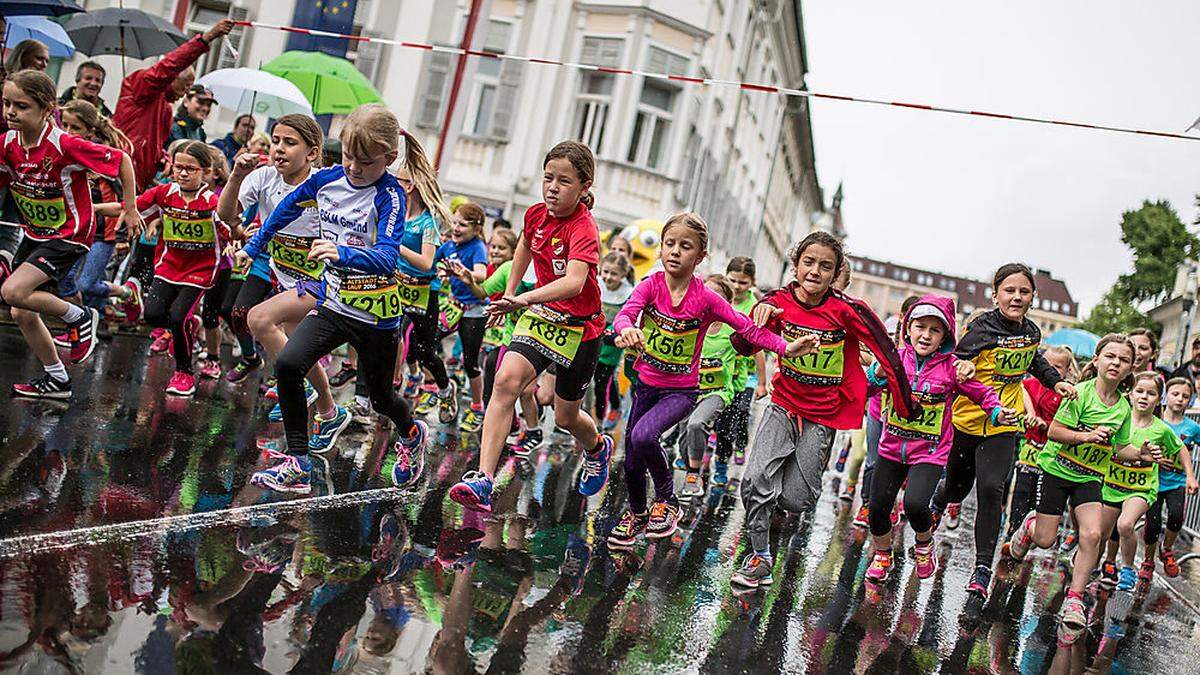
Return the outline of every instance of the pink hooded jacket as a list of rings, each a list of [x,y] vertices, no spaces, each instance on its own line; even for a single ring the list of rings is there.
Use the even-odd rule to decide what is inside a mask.
[[[922,404],[923,412],[919,420],[907,421],[884,409],[884,428],[879,447],[879,455],[893,461],[911,465],[924,463],[945,466],[953,439],[951,407],[955,396],[961,393],[990,413],[994,421],[1001,408],[1001,403],[994,391],[973,378],[961,383],[957,382],[954,352],[956,341],[955,305],[952,299],[928,294],[911,307],[905,316],[902,327],[901,359],[914,395]],[[907,331],[915,313],[930,311],[946,325],[948,333],[940,349],[920,362]],[[886,383],[872,366],[869,376],[873,385],[880,386]]]

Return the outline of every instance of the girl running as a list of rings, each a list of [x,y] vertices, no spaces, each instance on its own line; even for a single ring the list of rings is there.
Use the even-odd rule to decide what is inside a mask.
[[[712,484],[719,487],[728,484],[727,468],[731,455],[738,466],[744,464],[746,446],[748,442],[751,403],[766,396],[769,392],[770,381],[766,373],[765,355],[757,354],[753,358],[738,356],[733,375],[734,397],[718,418],[715,425],[716,447],[712,479]],[[726,268],[725,277],[733,291],[732,307],[747,316],[758,300],[755,294],[756,266],[752,258],[739,256],[731,259]]]
[[[435,264],[441,264],[447,276],[451,294],[450,302],[461,316],[458,321],[457,331],[462,343],[463,366],[467,376],[471,395],[471,408],[464,417],[461,429],[471,434],[481,428],[483,419],[483,382],[479,361],[487,319],[484,313],[485,303],[472,292],[470,286],[462,280],[468,277],[477,282],[486,280],[488,256],[486,246],[481,238],[485,217],[482,207],[472,202],[464,202],[457,207],[450,222],[449,234],[450,240],[440,246],[435,256]],[[457,421],[458,406],[457,393],[452,387],[449,395],[440,399],[439,419],[443,424]]]
[[[616,428],[620,419],[620,394],[613,381],[616,371],[622,360],[623,350],[615,346],[616,335],[612,325],[617,314],[633,292],[634,286],[627,280],[633,268],[627,257],[622,253],[611,251],[602,258],[600,266],[600,278],[603,285],[601,291],[601,301],[606,320],[605,335],[598,360],[594,382],[596,420],[603,420],[603,428],[608,433]]]
[[[3,115],[9,128],[0,147],[0,189],[8,188],[22,216],[24,237],[14,256],[12,271],[0,261],[0,294],[12,310],[12,317],[45,372],[29,382],[13,384],[12,392],[16,396],[65,399],[71,397],[71,381],[40,314],[61,318],[66,323],[71,363],[84,362],[94,351],[99,312],[64,301],[56,293],[56,283],[87,252],[94,235],[95,225],[87,171],[112,178],[120,176],[125,206],[112,212],[131,233],[141,232],[142,221],[136,209],[132,160],[119,150],[71,136],[48,121],[57,106],[54,83],[41,71],[26,70],[10,74],[3,84]]]
[[[382,103],[361,106],[348,116],[340,135],[343,151],[343,164],[316,172],[284,197],[261,228],[238,253],[239,265],[247,265],[271,244],[276,234],[305,214],[306,209],[315,203],[321,228],[302,260],[319,264],[322,284],[317,307],[303,318],[276,359],[276,374],[288,452],[277,465],[255,473],[250,480],[254,485],[280,491],[307,493],[311,490],[308,425],[303,380],[320,358],[348,341],[355,346],[363,360],[363,376],[374,408],[392,420],[397,440],[392,444],[397,456],[389,477],[398,488],[412,484],[421,475],[427,429],[424,422],[413,420],[408,407],[392,388],[402,302],[396,275],[399,235],[406,207],[405,192],[387,167],[398,158],[401,134],[405,137],[406,162],[410,167],[429,166],[421,146],[401,129],[395,117]]]
[[[922,415],[913,421],[903,420],[890,409],[886,416],[872,479],[869,509],[869,520],[875,554],[865,575],[870,582],[883,583],[892,567],[892,525],[890,516],[899,491],[904,486],[904,512],[916,534],[912,551],[917,577],[927,579],[937,571],[929,501],[943,472],[953,437],[950,410],[958,393],[966,396],[987,412],[991,423],[1016,424],[1016,412],[1002,407],[994,391],[972,378],[959,383],[953,351],[956,345],[955,307],[952,299],[928,294],[909,309],[900,326],[901,359],[912,390],[922,407]],[[873,385],[881,388],[887,384],[875,361],[867,375]]]
[[[1174,545],[1184,522],[1186,495],[1196,495],[1200,488],[1193,471],[1192,452],[1200,437],[1200,425],[1183,415],[1193,397],[1194,389],[1193,383],[1185,378],[1173,378],[1166,383],[1166,407],[1162,419],[1182,441],[1182,447],[1172,461],[1158,469],[1158,497],[1150,507],[1143,532],[1146,553],[1138,576],[1148,582],[1152,577],[1156,566],[1156,557],[1162,561],[1165,574],[1169,577],[1177,577],[1181,570],[1174,551]],[[1158,537],[1163,531],[1163,509],[1167,511],[1165,537],[1163,541],[1161,554],[1158,553]]]
[[[595,495],[606,485],[613,438],[599,433],[594,420],[581,409],[582,399],[594,375],[604,324],[597,273],[599,257],[599,235],[590,211],[592,182],[596,163],[589,148],[580,142],[566,141],[554,146],[544,157],[542,185],[543,203],[528,208],[504,296],[490,305],[489,312],[501,314],[528,308],[521,318],[498,369],[491,403],[485,414],[478,470],[469,472],[448,493],[453,500],[471,509],[491,511],[492,477],[511,426],[516,398],[552,364],[558,372],[554,387],[555,423],[572,434],[585,453],[578,489],[585,496]],[[537,275],[537,287],[518,295],[514,293],[531,262]]]
[[[895,345],[876,315],[864,304],[830,288],[845,259],[841,242],[827,232],[813,232],[795,246],[790,256],[796,280],[764,298],[753,310],[754,322],[789,339],[816,334],[821,347],[809,357],[782,359],[773,381],[773,393],[757,432],[740,488],[752,550],[731,578],[732,586],[749,590],[772,584],[769,527],[775,504],[782,501],[787,510],[803,513],[814,508],[821,489],[821,475],[828,462],[835,429],[853,429],[860,424],[866,403],[867,381],[858,357],[860,342],[865,343],[880,362],[881,377],[885,377],[897,418],[918,421],[922,412],[913,396]],[[739,336],[732,337],[738,351],[748,351]]]
[[[699,364],[708,327],[718,321],[729,325],[752,346],[795,358],[816,352],[817,338],[811,335],[795,336],[790,342],[754,324],[695,276],[695,267],[707,256],[708,230],[705,221],[692,212],[674,215],[663,225],[660,259],[664,268],[641,281],[614,321],[617,347],[637,352],[635,366],[638,376],[632,391],[624,465],[629,507],[608,537],[613,546],[631,546],[637,535],[644,533],[649,538],[664,538],[675,532],[682,512],[673,491],[673,473],[659,439],[695,409],[699,384]],[[645,474],[649,473],[654,484],[654,503],[647,512]]]
[[[221,252],[231,236],[228,227],[214,216],[218,198],[203,179],[212,164],[213,155],[204,143],[193,141],[179,147],[172,161],[173,182],[155,186],[138,197],[137,206],[144,217],[160,217],[159,248],[155,262],[155,275],[145,298],[144,319],[147,324],[170,332],[175,371],[166,389],[167,393],[179,396],[192,396],[196,386],[192,357],[194,315],[203,293],[216,283]],[[112,216],[121,208],[119,203],[99,205],[96,212]]]
[[[1015,425],[991,424],[987,414],[978,405],[964,397],[956,400],[953,415],[955,434],[946,468],[946,475],[933,499],[935,529],[948,503],[962,503],[977,481],[978,508],[974,522],[976,567],[967,589],[980,608],[987,596],[993,559],[999,535],[1009,473],[1016,453],[1019,428]],[[992,285],[994,308],[970,323],[956,350],[956,357],[974,363],[976,378],[996,391],[1004,406],[1025,414],[1021,383],[1027,373],[1032,374],[1046,386],[1065,398],[1072,398],[1074,390],[1037,350],[1042,335],[1036,324],[1026,317],[1036,291],[1032,271],[1024,264],[1010,263],[997,269]]]
[[[1131,445],[1131,405],[1121,390],[1130,386],[1135,347],[1125,335],[1109,334],[1099,341],[1095,356],[1084,369],[1075,397],[1066,397],[1050,425],[1047,444],[1037,456],[1041,471],[1036,510],[1026,516],[1004,548],[1004,553],[1017,561],[1023,560],[1032,547],[1048,548],[1054,545],[1063,514],[1069,501],[1078,534],[1078,548],[1074,556],[1069,590],[1060,610],[1060,642],[1071,645],[1086,625],[1087,617],[1083,596],[1091,574],[1100,560],[1101,542],[1107,539],[1108,530],[1104,529],[1103,483],[1113,455],[1128,460],[1156,461],[1162,455],[1148,445],[1139,448]]]

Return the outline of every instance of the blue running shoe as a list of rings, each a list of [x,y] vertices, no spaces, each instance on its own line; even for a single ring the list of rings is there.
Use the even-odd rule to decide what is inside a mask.
[[[393,445],[396,455],[396,459],[390,470],[390,478],[394,486],[403,488],[413,484],[419,479],[423,471],[425,446],[428,432],[428,427],[424,421],[416,420],[408,438],[397,440]]]
[[[283,418],[282,408],[280,403],[276,403],[274,407],[268,412],[268,421],[275,423],[282,422]],[[314,388],[305,380],[305,387],[306,405],[309,406],[316,402],[318,395]]]
[[[1136,585],[1137,579],[1137,574],[1133,567],[1127,566],[1122,566],[1119,572],[1119,581],[1117,586],[1117,590],[1122,591],[1132,591]]]
[[[713,471],[710,480],[710,484],[714,487],[727,487],[729,482],[727,473],[728,467],[727,462],[718,461],[714,460],[713,465]]]
[[[684,455],[680,452],[677,456],[673,464],[673,469],[680,471],[687,471],[689,467]]]
[[[463,475],[462,480],[450,488],[449,493],[450,499],[465,507],[476,511],[491,512],[492,506],[492,480],[484,473],[477,471],[470,471]]]
[[[336,405],[334,415],[329,419],[322,419],[320,415],[314,416],[313,431],[308,442],[309,451],[315,453],[325,453],[333,447],[340,433],[348,427],[351,421],[351,416],[346,408]]]
[[[307,457],[299,457],[288,455],[283,458],[279,464],[257,472],[252,475],[250,483],[257,487],[282,492],[289,492],[301,494],[308,494],[311,490],[310,474],[311,468],[311,460]]]
[[[583,496],[592,496],[598,493],[604,486],[608,480],[609,468],[609,462],[614,446],[614,442],[611,436],[604,433],[601,437],[601,446],[599,451],[594,453],[590,452],[585,453],[583,463],[583,469],[580,475],[578,490]]]

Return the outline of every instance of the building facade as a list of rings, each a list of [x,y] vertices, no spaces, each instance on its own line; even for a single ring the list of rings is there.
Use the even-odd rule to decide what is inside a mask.
[[[729,256],[750,255],[758,262],[760,282],[773,285],[791,273],[784,259],[791,244],[821,222],[822,192],[816,175],[808,101],[763,92],[496,59],[471,58],[458,94],[452,126],[454,140],[439,172],[444,190],[479,201],[489,213],[519,223],[526,208],[540,201],[541,161],[546,150],[562,139],[579,139],[593,148],[597,161],[594,214],[602,230],[617,230],[638,219],[664,220],[674,213],[693,209],[709,221],[711,236],[709,270],[722,270]],[[610,2],[489,0],[475,31],[475,47],[494,53],[515,53],[606,67],[802,87],[807,67],[799,0],[615,0]],[[442,130],[457,56],[353,41],[346,56],[375,83],[385,102],[433,153]],[[468,0],[358,0],[353,4],[355,34],[452,46],[460,45],[471,4]],[[189,33],[201,32],[224,16],[289,25],[297,0],[142,0],[139,8],[170,18],[180,14]],[[238,30],[197,65],[200,74],[219,67],[257,67],[284,51],[287,33],[264,29]],[[103,96],[115,103],[121,71],[117,57],[102,58],[110,74]],[[207,128],[224,131],[232,126],[234,112],[217,109]],[[59,77],[63,89],[71,82],[75,67],[68,62]],[[89,10],[117,3],[85,2]],[[143,65],[131,60],[124,66],[130,71]]]
[[[849,259],[852,271],[851,283],[846,292],[867,301],[880,318],[899,315],[903,301],[910,296],[938,295],[954,298],[960,318],[964,319],[976,310],[993,308],[991,282],[955,276],[853,255]],[[1037,292],[1028,317],[1038,325],[1044,335],[1049,335],[1059,329],[1073,326],[1079,322],[1077,305],[1063,281],[1055,278],[1047,270],[1037,269],[1034,276]]]

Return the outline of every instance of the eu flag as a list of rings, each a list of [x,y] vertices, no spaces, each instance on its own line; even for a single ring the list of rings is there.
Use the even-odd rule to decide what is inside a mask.
[[[315,29],[344,34],[351,34],[357,0],[297,0],[293,14],[292,25],[297,27]],[[321,37],[293,33],[288,36],[286,50],[317,51],[340,58],[345,58],[348,42],[344,39]]]

